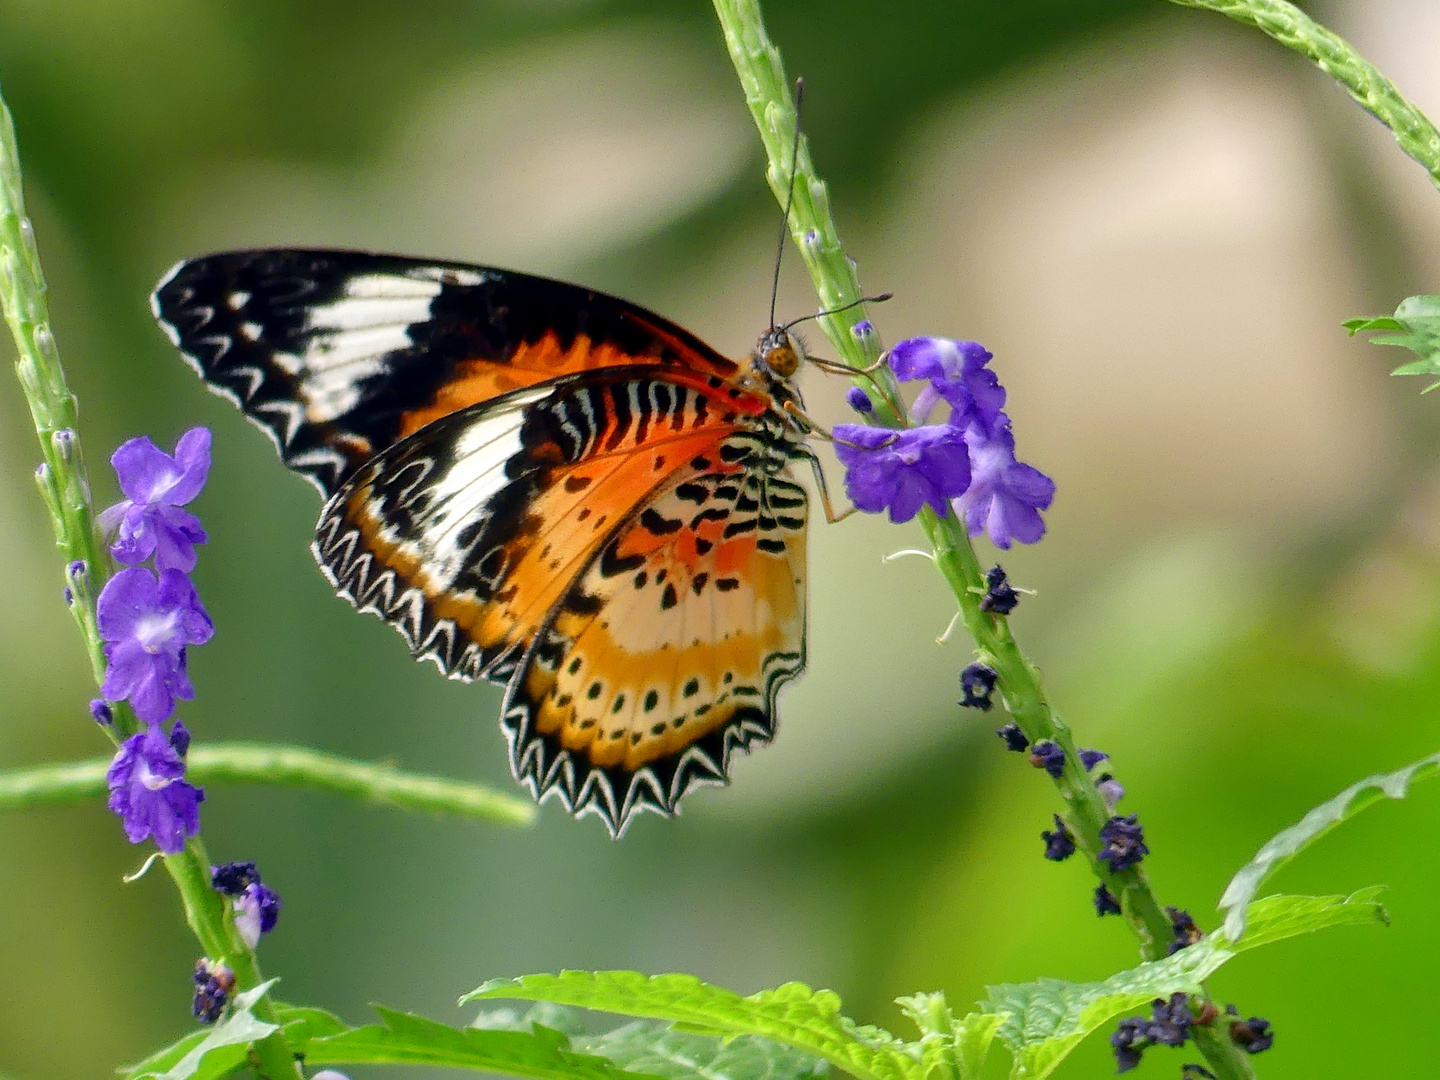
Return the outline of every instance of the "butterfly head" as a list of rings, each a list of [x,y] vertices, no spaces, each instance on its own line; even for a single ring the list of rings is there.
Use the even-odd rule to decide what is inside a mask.
[[[754,374],[768,380],[779,379],[787,382],[795,375],[803,361],[803,351],[797,338],[793,340],[785,327],[773,327],[760,338],[753,353],[751,365]]]

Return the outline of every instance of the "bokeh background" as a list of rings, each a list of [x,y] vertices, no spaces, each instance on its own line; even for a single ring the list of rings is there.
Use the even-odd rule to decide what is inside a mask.
[[[1338,323],[1440,287],[1440,196],[1382,130],[1304,61],[1217,17],[1148,0],[773,0],[768,17],[791,70],[808,77],[806,128],[864,284],[897,297],[872,315],[888,341],[921,332],[978,338],[995,351],[1023,454],[1060,484],[1045,542],[1003,557],[1028,596],[1013,621],[1082,743],[1108,749],[1155,852],[1147,863],[1163,897],[1213,927],[1220,888],[1263,839],[1357,777],[1401,764],[1440,745],[1440,401],[1385,373],[1402,355],[1346,339]],[[394,633],[333,598],[305,551],[318,502],[228,404],[205,393],[148,318],[147,291],[179,257],[230,246],[331,244],[430,254],[577,279],[661,310],[737,356],[763,331],[777,211],[762,181],[762,158],[708,3],[292,0],[5,0],[0,6],[0,79],[19,126],[29,193],[100,502],[116,494],[104,457],[124,437],[212,426],[217,460],[199,509],[212,535],[196,576],[219,633],[192,661],[199,697],[182,711],[198,738],[284,740],[512,787],[495,721],[498,689],[447,683],[409,660]],[[1123,925],[1094,918],[1084,867],[1044,863],[1038,835],[1057,803],[1049,786],[955,704],[967,643],[934,644],[952,609],[927,563],[879,560],[917,537],[875,519],[813,528],[811,672],[787,691],[776,745],[738,763],[731,789],[695,794],[678,821],[643,818],[622,843],[548,805],[529,831],[413,817],[320,794],[214,787],[204,810],[211,853],[258,861],[287,906],[262,958],[287,997],[363,1020],[370,1000],[463,1022],[453,999],[488,977],[570,967],[687,970],[746,993],[791,978],[836,988],[858,1018],[900,1026],[895,995],[941,988],[962,1008],[995,981],[1102,977],[1136,958]],[[163,874],[122,885],[141,859],[99,804],[0,819],[0,1072],[15,1080],[97,1077],[186,1031],[193,945]],[[1440,942],[1437,792],[1424,791],[1350,824],[1276,882],[1287,891],[1337,892],[1388,882],[1394,925],[1293,941],[1235,961],[1213,981],[1217,994],[1273,1021],[1279,1038],[1257,1065],[1265,1077],[1429,1075],[1437,1055],[1434,969]],[[0,387],[0,768],[100,754],[85,670],[31,474],[37,453],[17,386]],[[1440,113],[1440,9],[1430,0],[1314,5],[1433,113]],[[804,387],[816,414],[837,421],[844,385],[811,376]],[[813,311],[814,299],[793,259],[781,290],[782,313]],[[1064,1078],[1110,1075],[1100,1038],[1061,1067]],[[1155,1050],[1138,1076],[1176,1075],[1185,1054]]]

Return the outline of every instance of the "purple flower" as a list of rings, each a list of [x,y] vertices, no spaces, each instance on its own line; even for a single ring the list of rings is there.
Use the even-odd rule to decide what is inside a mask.
[[[1253,1017],[1246,1020],[1233,1022],[1229,1027],[1229,1034],[1234,1043],[1250,1054],[1256,1054],[1268,1049],[1273,1045],[1274,1033],[1268,1020],[1258,1017]]]
[[[1118,873],[1139,864],[1150,851],[1143,841],[1143,831],[1138,822],[1138,816],[1133,814],[1128,816],[1115,816],[1110,818],[1100,830],[1100,836],[1103,846],[1098,856],[1100,860],[1106,863],[1111,873]]]
[[[1055,493],[1055,482],[1032,466],[1016,461],[1014,439],[1009,418],[1001,413],[988,431],[978,424],[971,423],[965,430],[965,440],[970,452],[972,479],[966,491],[954,501],[955,512],[964,522],[971,537],[986,532],[997,547],[1007,550],[1016,539],[1023,543],[1035,543],[1044,535],[1045,527],[1040,511],[1049,508]]]
[[[191,699],[195,695],[186,671],[186,646],[208,642],[214,628],[187,575],[175,569],[162,570],[158,579],[148,568],[124,569],[108,581],[98,600],[97,619],[108,663],[102,694],[110,701],[129,699],[137,716],[148,722],[165,720],[173,712],[176,698]]]
[[[1100,762],[1108,759],[1109,755],[1105,752],[1093,749],[1083,748],[1079,750],[1079,756],[1083,767],[1087,772],[1093,769]]]
[[[251,949],[255,948],[261,936],[274,930],[282,905],[280,896],[257,880],[248,885],[240,896],[234,900],[235,922],[239,933]]]
[[[197,496],[205,484],[210,464],[211,433],[204,427],[195,427],[180,437],[172,458],[144,436],[129,440],[116,450],[111,460],[126,499],[103,511],[99,519],[103,531],[119,530],[110,551],[119,562],[136,565],[154,555],[156,569],[190,571],[196,564],[195,544],[204,543],[208,538],[197,517],[181,508]]]
[[[1058,744],[1049,740],[1044,740],[1035,744],[1031,749],[1030,762],[1033,766],[1044,770],[1054,779],[1059,779],[1063,773],[1065,761],[1065,754],[1063,748]]]
[[[852,386],[846,394],[846,400],[850,407],[857,412],[866,415],[873,413],[874,405],[868,394],[861,387]]]
[[[1009,583],[1006,573],[1001,566],[997,565],[986,572],[985,578],[987,590],[980,600],[979,607],[981,611],[1003,615],[1009,615],[1019,603],[1019,594]]]
[[[1022,752],[1030,746],[1029,740],[1022,730],[1013,721],[1007,723],[995,732],[1006,745],[1007,749],[1013,752]]]
[[[1096,887],[1093,897],[1093,902],[1096,910],[1097,916],[1116,915],[1122,914],[1122,909],[1118,900],[1103,882]]]
[[[1056,827],[1054,831],[1042,831],[1041,836],[1045,843],[1044,857],[1049,860],[1058,862],[1067,859],[1074,854],[1076,847],[1073,836],[1060,816],[1056,814],[1052,816]]]
[[[962,428],[973,422],[988,432],[1005,404],[1006,393],[994,373],[986,367],[993,355],[973,340],[960,342],[942,338],[920,337],[898,342],[889,353],[890,367],[899,381],[926,379],[930,384],[917,400],[913,411],[917,418],[924,418],[939,400],[945,400],[952,408],[951,424]]]
[[[860,425],[836,425],[836,455],[846,468],[845,487],[855,507],[874,514],[887,509],[893,523],[909,522],[926,503],[942,516],[947,512],[947,502],[965,492],[971,484],[969,453],[959,430],[942,424],[898,431]]]
[[[193,977],[195,988],[192,1004],[192,1014],[204,1024],[212,1024],[219,1020],[235,983],[235,976],[229,968],[222,964],[212,962],[202,958],[196,965]]]
[[[186,770],[182,750],[188,746],[189,735],[177,720],[172,734],[168,739],[159,723],[148,725],[146,730],[127,739],[116,754],[105,778],[110,791],[109,807],[123,820],[127,838],[133,843],[140,843],[152,836],[162,853],[175,854],[184,849],[187,838],[199,832],[199,804],[204,800],[204,791],[183,780]]]

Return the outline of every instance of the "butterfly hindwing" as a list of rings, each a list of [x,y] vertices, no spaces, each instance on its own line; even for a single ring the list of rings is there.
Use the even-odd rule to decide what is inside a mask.
[[[804,666],[806,495],[790,478],[753,468],[714,470],[694,470],[656,496],[607,542],[560,602],[510,684],[502,714],[515,772],[539,798],[555,792],[573,813],[596,812],[617,835],[640,808],[674,814],[682,797],[696,785],[725,783],[733,749],[769,742],[774,732],[778,689]]]
[[[649,363],[727,379],[737,367],[676,325],[625,301],[569,284],[497,269],[350,251],[266,249],[209,255],[181,263],[160,283],[152,299],[156,316],[208,385],[233,401],[273,438],[286,465],[311,479],[328,497],[363,463],[435,419],[520,388],[584,370]]]

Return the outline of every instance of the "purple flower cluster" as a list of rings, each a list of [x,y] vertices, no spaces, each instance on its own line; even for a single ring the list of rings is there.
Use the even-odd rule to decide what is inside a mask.
[[[1117,1064],[1117,1072],[1123,1073],[1139,1066],[1144,1048],[1153,1045],[1179,1047],[1189,1039],[1195,1018],[1191,1012],[1189,997],[1183,993],[1174,993],[1167,999],[1155,999],[1152,1003],[1152,1014],[1150,1018],[1136,1017],[1122,1020],[1110,1040]]]
[[[112,702],[127,701],[146,728],[124,741],[107,772],[111,808],[122,818],[127,836],[135,844],[151,838],[166,855],[178,853],[199,829],[199,805],[205,793],[184,780],[189,733],[178,719],[166,734],[163,724],[173,716],[177,701],[195,697],[187,670],[187,648],[209,641],[215,629],[188,576],[196,561],[194,545],[207,539],[196,516],[180,508],[195,498],[204,486],[210,463],[210,432],[196,427],[182,436],[172,457],[144,436],[124,443],[111,458],[126,498],[100,515],[101,526],[115,535],[110,551],[119,563],[136,564],[153,559],[153,568],[131,564],[108,581],[97,600],[97,621],[108,665],[99,698],[91,703],[91,714],[101,725],[113,724]]]
[[[1010,418],[1002,411],[1007,392],[987,365],[993,356],[977,343],[924,337],[901,341],[887,356],[892,372],[899,381],[927,380],[911,411],[920,426],[900,431],[882,431],[862,425],[837,425],[837,455],[846,467],[846,490],[856,507],[873,513],[888,509],[892,522],[909,521],[926,503],[942,515],[948,502],[973,537],[985,531],[995,545],[1006,550],[1016,541],[1035,544],[1046,531],[1040,512],[1050,506],[1056,488],[1053,480],[1016,458]],[[942,401],[950,406],[950,416],[944,424],[928,424],[929,416]]]

